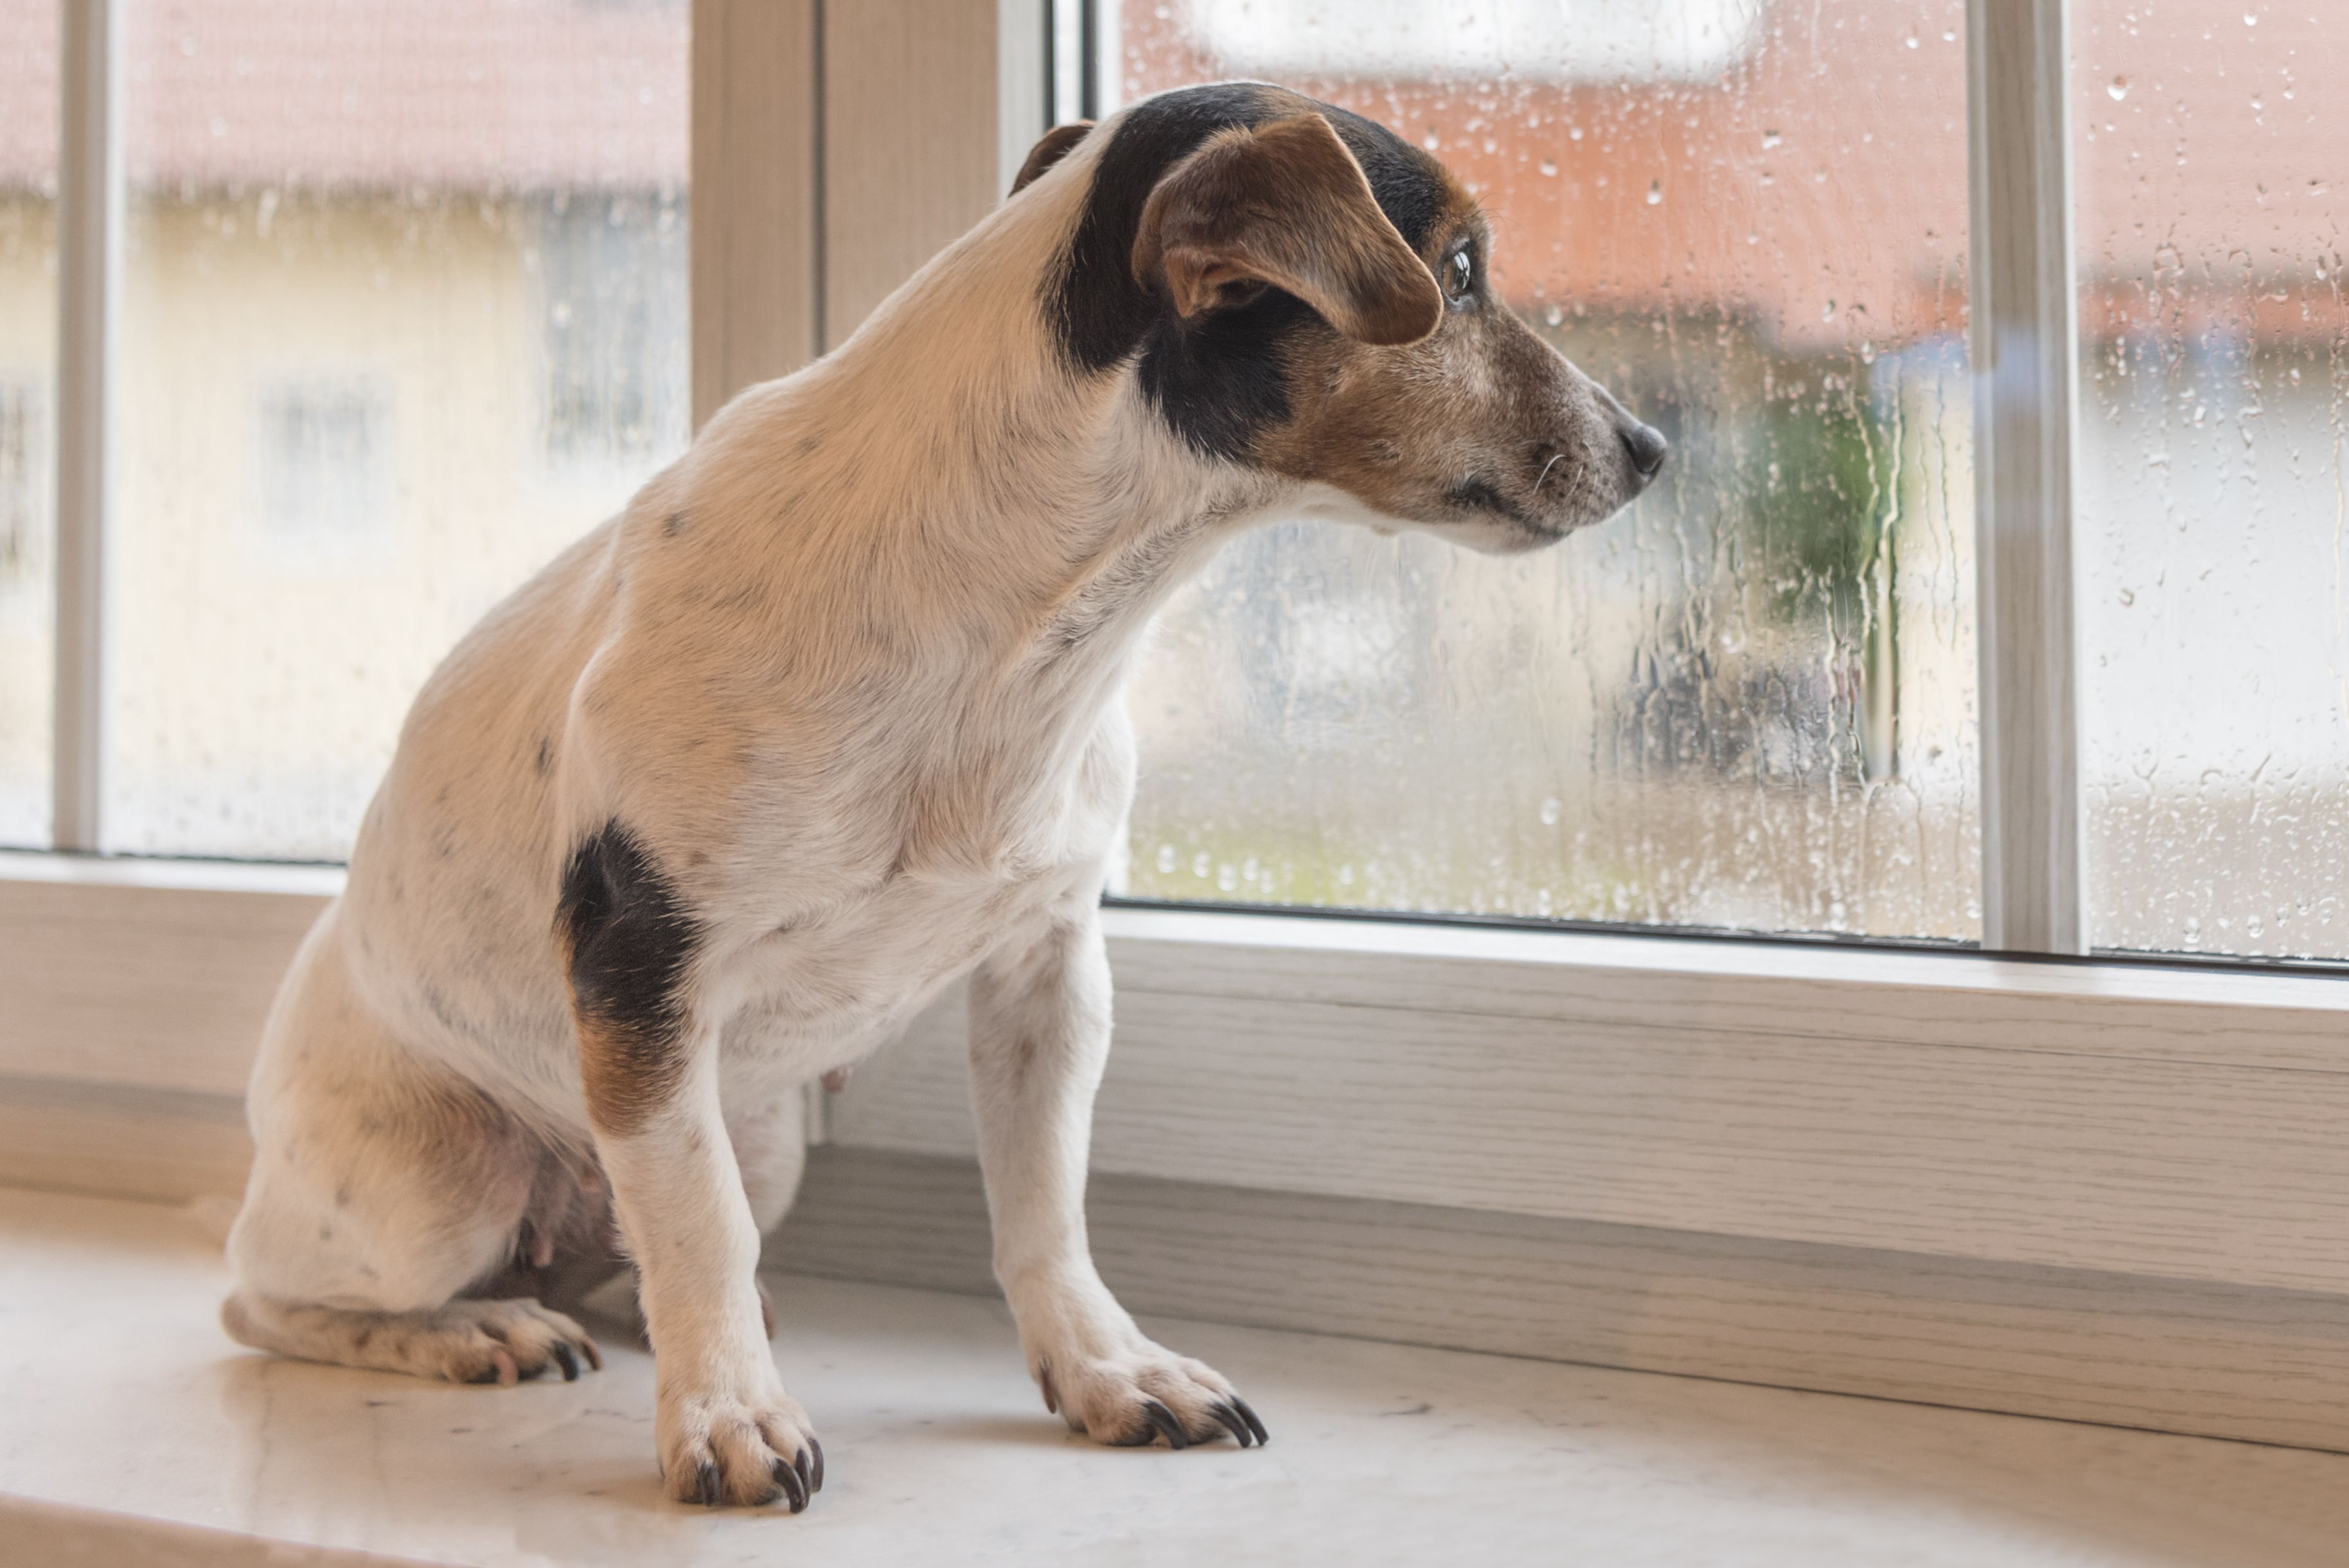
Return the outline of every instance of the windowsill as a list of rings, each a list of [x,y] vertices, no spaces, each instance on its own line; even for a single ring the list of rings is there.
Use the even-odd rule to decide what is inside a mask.
[[[1834,1389],[2349,1449],[2341,1366],[2323,1330],[2349,1289],[2338,1195],[2349,1190],[2349,986],[2329,977],[1925,953],[1119,907],[1104,915],[1118,989],[1117,1036],[1094,1122],[1095,1199],[1121,1209],[1126,1256],[1178,1258],[1138,1300],[1189,1314]],[[342,875],[336,868],[0,855],[0,946],[12,959],[0,1048],[0,1182],[164,1200],[237,1191],[249,1158],[241,1099],[263,1018],[289,956]],[[960,997],[947,994],[825,1103],[826,1168],[865,1172],[859,1278],[931,1285],[936,1274],[888,1272],[936,1252],[937,1212],[974,1155]],[[1464,1316],[1444,1294],[1471,1274],[1490,1286]],[[1256,1224],[1246,1257],[1214,1225]],[[1891,1297],[1905,1301],[1898,1333],[1871,1315]],[[1709,1283],[1701,1309],[1685,1295],[1692,1270]]]
[[[0,1372],[0,1530],[44,1562],[98,1561],[129,1540],[157,1562],[351,1562],[299,1551],[318,1546],[444,1564],[644,1562],[880,1563],[928,1561],[1525,1562],[1564,1551],[1593,1562],[1900,1562],[1936,1564],[2223,1561],[2241,1568],[2328,1560],[2349,1526],[2349,1458],[2039,1420],[1237,1327],[1154,1321],[1154,1332],[1234,1375],[1275,1430],[1267,1449],[1116,1450],[1073,1439],[1039,1405],[998,1302],[781,1275],[779,1363],[826,1439],[830,1482],[810,1512],[701,1511],[660,1501],[651,1468],[651,1360],[604,1336],[607,1369],[579,1381],[481,1389],[268,1359],[230,1345],[213,1320],[226,1269],[182,1210],[0,1190],[0,1298],[15,1304]]]

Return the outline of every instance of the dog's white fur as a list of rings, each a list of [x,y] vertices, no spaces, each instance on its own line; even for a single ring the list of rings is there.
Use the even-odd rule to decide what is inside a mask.
[[[1030,1366],[1072,1428],[1132,1441],[1157,1400],[1195,1437],[1229,1426],[1230,1384],[1144,1336],[1094,1273],[1081,1210],[1092,1100],[1110,1042],[1111,990],[1096,904],[1135,766],[1119,692],[1154,610],[1227,537],[1272,517],[1362,511],[1340,491],[1198,456],[1145,406],[1133,373],[1074,377],[1048,332],[1038,283],[1071,232],[1106,135],[1098,133],[905,284],[839,351],[794,377],[745,391],[617,516],[571,549],[469,635],[421,693],[354,850],[347,888],[305,940],[268,1023],[250,1099],[259,1158],[230,1245],[239,1286],[223,1316],[246,1343],[333,1361],[502,1381],[589,1348],[575,1323],[533,1302],[460,1299],[520,1250],[543,1264],[556,1234],[595,1224],[606,1180],[659,1359],[657,1451],[673,1496],[759,1501],[812,1446],[812,1427],[778,1379],[752,1276],[763,1233],[785,1212],[801,1172],[800,1087],[874,1050],[954,977],[969,975],[973,1098],[1001,1279]],[[623,1132],[593,1125],[555,923],[569,849],[611,820],[626,821],[685,892],[703,925],[684,1000],[685,1066],[676,1091]]]

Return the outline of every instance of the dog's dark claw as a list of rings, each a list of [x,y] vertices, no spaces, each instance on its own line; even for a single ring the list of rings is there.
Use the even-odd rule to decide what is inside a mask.
[[[1238,1446],[1245,1448],[1251,1447],[1255,1440],[1252,1431],[1228,1403],[1219,1403],[1210,1408],[1209,1414],[1232,1435]]]
[[[791,1461],[779,1459],[773,1464],[773,1478],[781,1487],[788,1501],[790,1511],[795,1514],[805,1510],[809,1500],[809,1488],[803,1472]],[[800,1462],[804,1463],[804,1454]]]
[[[1263,1423],[1245,1400],[1236,1395],[1229,1400],[1237,1413],[1242,1418],[1252,1431],[1258,1445],[1262,1445],[1268,1441],[1268,1435]]]
[[[583,1338],[578,1344],[578,1350],[583,1355],[589,1368],[593,1370],[601,1371],[603,1366],[598,1347],[592,1339]]]
[[[715,1508],[722,1502],[722,1485],[719,1469],[714,1462],[703,1461],[697,1467],[696,1482],[696,1501],[705,1507]]]
[[[815,1485],[811,1457],[807,1449],[802,1448],[794,1458],[793,1468],[802,1484],[803,1491],[812,1495],[815,1489]]]
[[[820,1441],[812,1436],[808,1439],[808,1445],[812,1456],[812,1473],[810,1482],[810,1492],[819,1492],[823,1490],[824,1479],[824,1456]]]
[[[564,1381],[569,1382],[576,1381],[580,1374],[577,1357],[569,1344],[558,1341],[552,1347],[552,1355],[561,1372]]]
[[[1189,1447],[1189,1439],[1180,1421],[1169,1408],[1158,1400],[1153,1399],[1144,1402],[1143,1413],[1150,1425],[1160,1435],[1165,1437],[1171,1449],[1179,1450]]]

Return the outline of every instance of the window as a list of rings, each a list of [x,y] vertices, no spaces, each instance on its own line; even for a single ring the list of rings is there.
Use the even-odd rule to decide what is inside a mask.
[[[54,431],[49,422],[56,353],[58,7],[47,0],[0,0],[0,102],[11,107],[0,119],[0,846],[36,846],[48,841],[54,588],[52,568]]]
[[[1539,557],[1506,562],[1320,526],[1278,527],[1232,548],[1169,612],[1132,697],[1144,757],[1122,891],[1146,899],[1968,944],[1985,934],[1983,735],[1972,305],[1967,28],[1964,0],[1683,0],[1444,7],[1377,0],[1071,0],[1052,9],[1047,80],[1070,114],[1197,78],[1267,75],[1363,110],[1437,152],[1479,191],[1502,232],[1495,282],[1529,322],[1674,438],[1668,478],[1626,514]],[[688,7],[678,0],[469,0],[428,22],[384,3],[267,14],[222,0],[118,0],[128,178],[106,602],[102,849],[327,860],[342,854],[415,685],[479,614],[686,440]],[[2058,738],[2078,753],[2085,940],[2103,950],[2349,959],[2349,905],[2332,875],[2349,842],[2349,568],[2342,567],[2342,263],[2318,84],[2349,58],[2349,27],[2264,6],[2075,0],[2072,93],[2079,409],[2064,436],[2075,480],[2070,582],[2079,713]],[[40,841],[48,724],[50,452],[56,447],[54,139],[11,124],[0,157],[0,841]],[[54,102],[57,48],[50,6],[0,6],[24,102]]]
[[[683,442],[688,10],[681,5],[581,5],[573,0],[472,0],[423,11],[390,4],[260,9],[225,0],[121,0],[127,172],[117,475],[108,573],[108,714],[102,847],[115,851],[328,861],[344,855],[417,686],[486,608],[624,498]]]
[[[2270,1289],[2341,1291],[2349,1267],[2332,1214],[2348,995],[2336,976],[1640,936],[1656,923],[1958,943],[2002,928],[2013,868],[2055,837],[2018,816],[2000,757],[2079,746],[2085,823],[2089,938],[2127,950],[2349,956],[2323,891],[2341,846],[2318,672],[2339,669],[2336,258],[2312,100],[2349,27],[2273,13],[2075,5],[2074,145],[2034,130],[2023,187],[2077,172],[2077,277],[2044,266],[2026,329],[2079,360],[2080,401],[2011,397],[1975,337],[2046,223],[2019,222],[1966,141],[2023,118],[1970,114],[1970,91],[2047,86],[2067,54],[2042,31],[1972,54],[1961,21],[2057,17],[2054,1],[1756,0],[1433,7],[1291,3],[1061,5],[1048,54],[1017,0],[814,5],[696,0],[689,139],[685,6],[619,0],[453,0],[422,27],[391,0],[319,7],[157,0],[11,9],[4,81],[42,77],[61,11],[67,103],[88,99],[87,17],[120,17],[129,182],[109,551],[111,676],[27,600],[1,604],[0,721],[47,702],[57,641],[67,847],[336,857],[418,680],[477,614],[674,449],[687,140],[703,201],[691,249],[694,407],[801,362],[989,204],[1041,129],[1047,82],[1068,108],[1230,69],[1288,76],[1426,139],[1484,191],[1504,229],[1506,297],[1679,442],[1672,477],[1633,513],[1542,557],[1506,563],[1336,529],[1276,530],[1226,557],[1171,618],[1135,699],[1147,757],[1127,885],[1139,895],[1268,909],[1112,908],[1103,921],[1120,1011],[1092,1153],[1100,1173],[1195,1183],[1178,1234],[1157,1199],[1132,1234],[1164,1257],[1223,1222],[1218,1191],[1300,1194],[1297,1235],[1330,1233],[1322,1199],[1412,1206],[1358,1213],[1392,1284],[1424,1288],[1430,1234],[1486,1234],[1518,1284],[1534,1221],[1638,1229],[1659,1245],[1651,1265],[1588,1238],[1633,1305],[1715,1255],[1736,1317],[1780,1243],[1814,1248],[1823,1288],[1863,1255],[1901,1276],[1921,1382],[1848,1332],[1882,1304],[1769,1312],[1778,1352],[1820,1386],[2296,1441],[2341,1439],[2266,1371],[2299,1354]],[[217,1130],[222,1191],[243,1175],[234,1113],[264,1009],[333,870],[10,855],[0,893],[20,956],[0,1058],[22,1126],[67,1116],[151,1195],[194,1191],[175,1126]],[[70,624],[91,533],[77,503],[79,354],[47,357],[86,321],[86,159],[18,155],[0,119],[0,386],[24,387],[63,521],[47,551]],[[2012,610],[2006,502],[2014,404],[2054,419],[2079,474],[2077,552],[2043,552],[2079,624],[2079,722],[1985,722],[2033,664]],[[967,1161],[972,1150],[959,1002],[946,996],[826,1108],[833,1156]],[[2171,1312],[2139,1308],[2174,1285],[2192,1367],[2249,1369],[2189,1389],[2131,1357],[2053,1395],[2031,1369]],[[1275,915],[1299,905],[1608,923],[1606,934]],[[1597,1353],[1754,1376],[1702,1323]],[[5,777],[46,823],[47,723],[0,731]],[[1579,1344],[1590,1315],[1519,1291],[1516,1348]],[[79,796],[89,714],[110,720],[103,834]],[[364,560],[320,549],[336,517],[375,518]],[[931,1176],[857,1186],[934,1208]],[[256,428],[300,458],[272,490]]]
[[[2261,954],[2349,956],[2349,562],[2344,555],[2344,407],[2349,407],[2349,327],[2342,272],[2349,205],[2333,85],[2349,63],[2349,25],[2325,7],[2079,0],[2075,8],[2081,434],[2077,563],[2089,934],[2098,945]]]
[[[1112,88],[1125,98],[1201,78],[1267,74],[1379,119],[1438,154],[1481,195],[1498,227],[1495,277],[1508,304],[1675,442],[1666,477],[1627,514],[1532,559],[1485,561],[1421,535],[1389,541],[1318,524],[1281,528],[1233,547],[1171,612],[1131,701],[1143,748],[1127,891],[1154,897],[1964,940],[1981,935],[1968,369],[1964,11],[1959,0],[1785,7],[1735,1],[1475,8],[1135,2],[1102,9]]]

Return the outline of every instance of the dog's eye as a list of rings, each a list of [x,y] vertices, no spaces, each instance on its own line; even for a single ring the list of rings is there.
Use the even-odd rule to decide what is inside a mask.
[[[1448,299],[1455,304],[1464,302],[1469,296],[1474,284],[1474,262],[1468,251],[1464,248],[1451,253],[1444,270],[1444,289]]]

